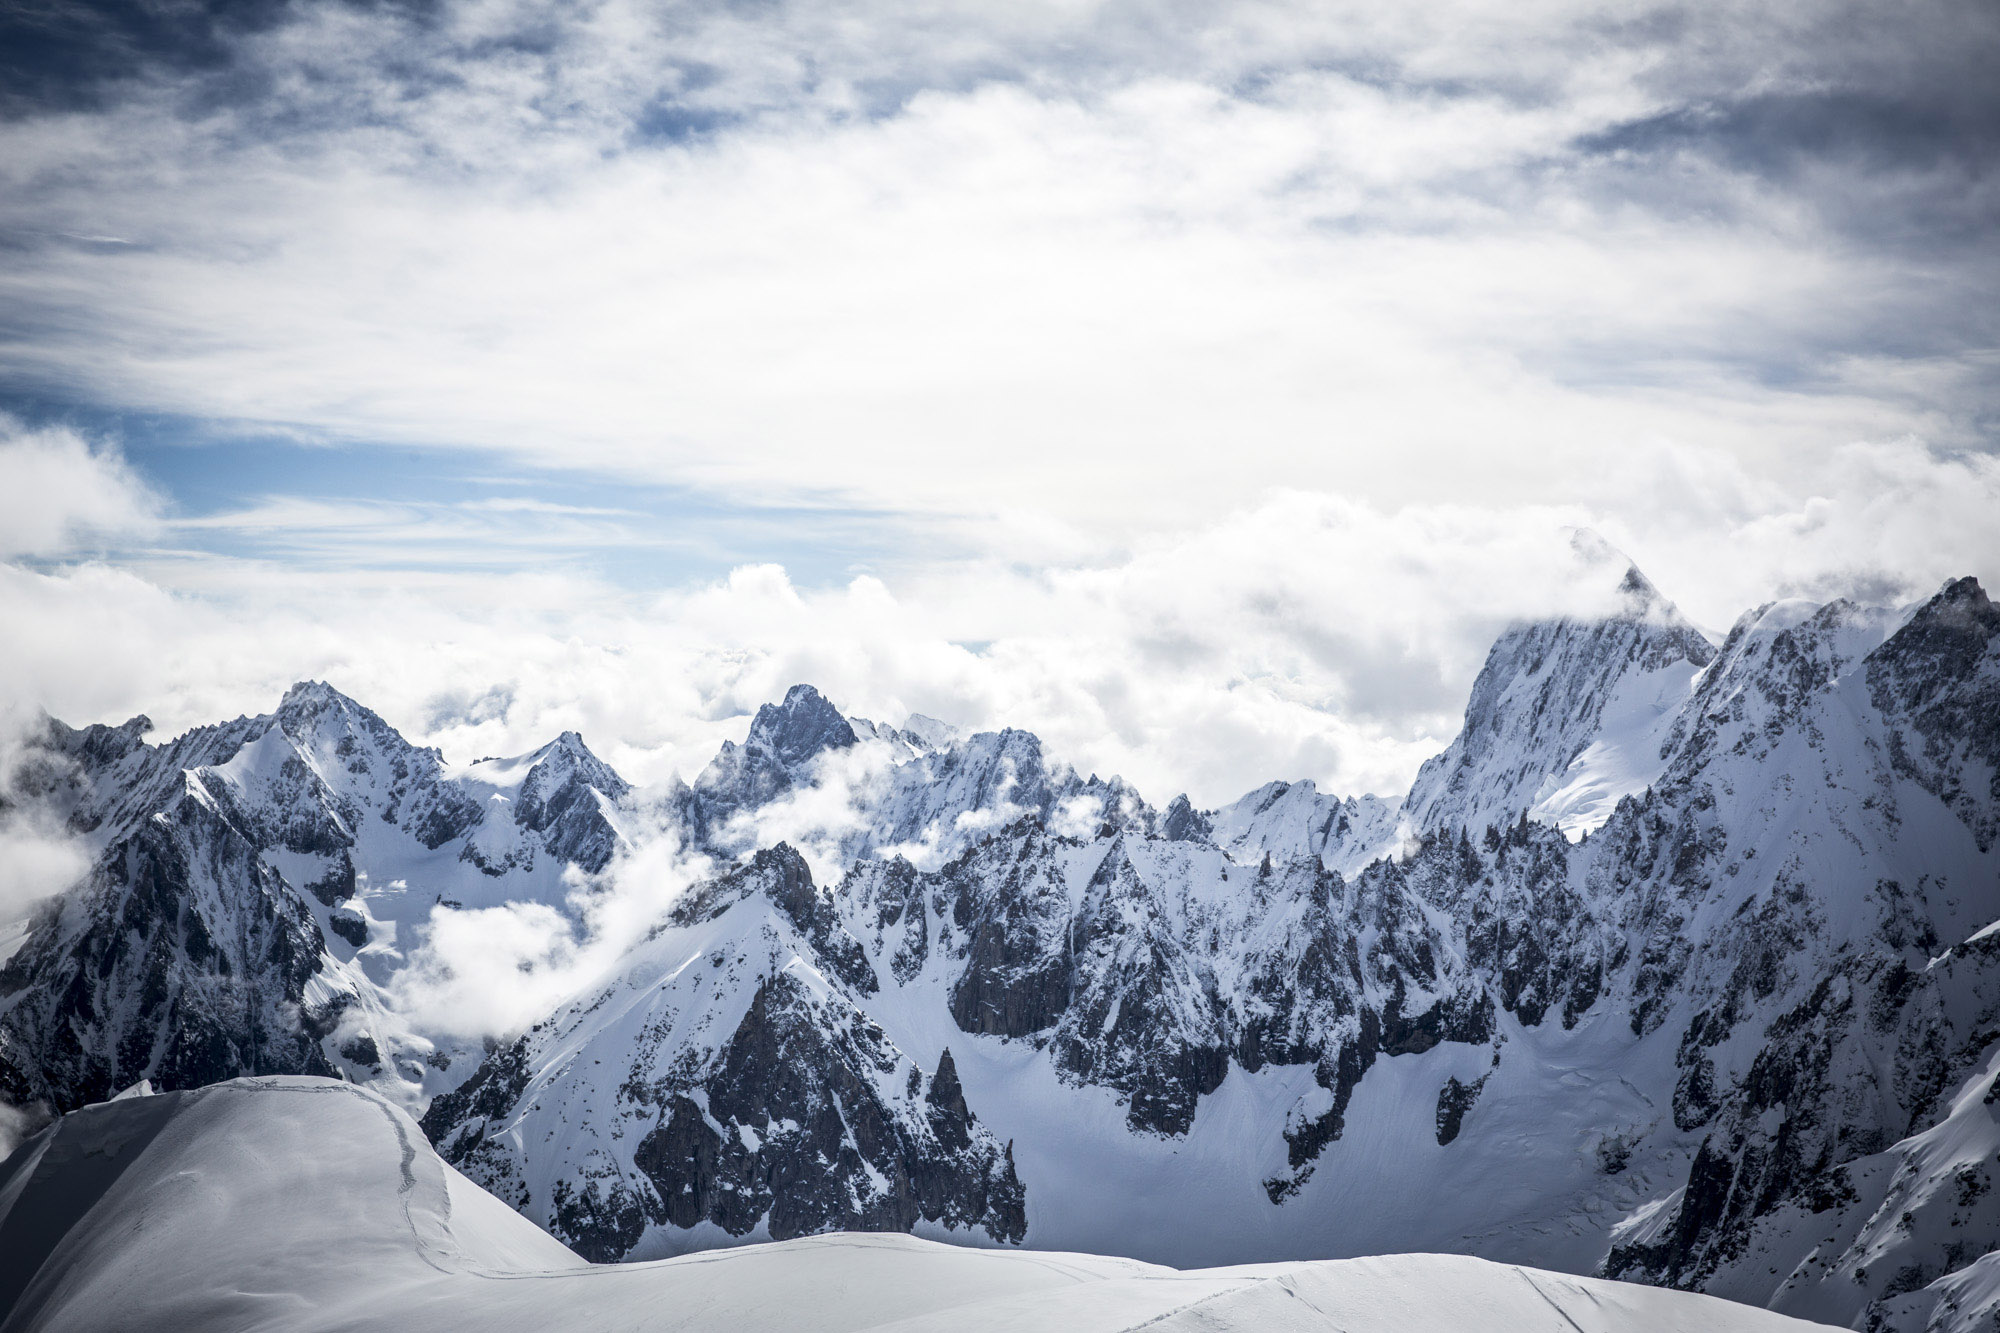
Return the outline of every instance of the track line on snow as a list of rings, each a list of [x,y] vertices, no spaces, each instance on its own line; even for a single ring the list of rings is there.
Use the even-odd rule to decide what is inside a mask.
[[[1512,1270],[1523,1279],[1531,1288],[1544,1301],[1577,1333],[1587,1333],[1566,1310],[1544,1291],[1525,1270],[1516,1267]]]
[[[1133,1333],[1137,1330],[1147,1328],[1221,1298],[1239,1293],[1270,1279],[1254,1279],[1210,1294],[1118,1330],[1117,1333]]]
[[[261,1092],[317,1096],[354,1096],[382,1113],[400,1149],[398,1195],[404,1223],[410,1234],[417,1257],[435,1271],[446,1276],[475,1271],[468,1266],[449,1267],[433,1255],[433,1245],[418,1228],[412,1208],[412,1197],[417,1183],[415,1174],[416,1150],[398,1118],[398,1112],[386,1098],[360,1086],[343,1082],[325,1086],[302,1086],[259,1080],[243,1080]],[[440,1178],[446,1221],[449,1213],[449,1191]],[[227,1084],[209,1086],[227,1089]]]

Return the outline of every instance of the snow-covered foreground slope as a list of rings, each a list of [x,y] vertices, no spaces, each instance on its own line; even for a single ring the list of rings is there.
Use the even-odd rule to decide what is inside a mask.
[[[70,1113],[0,1165],[0,1308],[4,1333],[91,1333],[116,1328],[271,1330],[361,1329],[541,1333],[553,1328],[811,1333],[856,1330],[1239,1330],[1365,1333],[1782,1333],[1816,1326],[1711,1298],[1447,1256],[1424,1255],[1182,1271],[1091,1255],[962,1249],[898,1235],[836,1234],[642,1264],[594,1266],[581,1261],[436,1158],[410,1119],[383,1097],[330,1079],[244,1079],[189,1092],[123,1098]]]

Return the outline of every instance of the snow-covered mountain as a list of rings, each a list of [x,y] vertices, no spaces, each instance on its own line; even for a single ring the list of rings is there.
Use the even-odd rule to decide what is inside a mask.
[[[880,988],[864,952],[795,851],[769,849],[680,902],[610,983],[580,998],[488,1060],[469,1082],[433,1102],[423,1124],[445,1155],[590,1259],[613,1260],[629,1255],[649,1228],[725,1240],[750,1234],[780,1239],[845,1227],[908,1232],[919,1225],[1011,1243],[1023,1237],[1022,1189],[1010,1154],[968,1110],[947,1048],[922,1067],[890,1041],[863,1006]]]
[[[1107,825],[1151,831],[1156,816],[1134,790],[1116,778],[1086,777],[1045,756],[1038,736],[1014,729],[962,737],[932,719],[914,718],[915,727],[894,728],[862,719],[847,719],[811,685],[792,686],[781,704],[760,707],[742,747],[727,742],[689,790],[676,790],[666,798],[692,843],[726,856],[742,854],[790,837],[828,866],[844,867],[857,861],[891,854],[920,865],[936,865],[1002,825],[1027,815],[1063,830],[1092,831]]]
[[[132,1327],[268,1330],[392,1329],[418,1333],[550,1328],[767,1333],[859,1333],[863,1330],[1162,1330],[1435,1333],[1481,1327],[1531,1333],[1803,1333],[1816,1326],[1711,1298],[1440,1255],[1183,1271],[1087,1254],[1036,1254],[947,1246],[899,1235],[834,1234],[648,1264],[587,1265],[439,1159],[400,1108],[355,1086],[305,1077],[237,1080],[187,1092],[132,1096],[80,1110],[45,1130],[0,1167],[0,1323],[5,1333],[88,1333]]]
[[[304,683],[290,690],[274,713],[194,730],[163,746],[146,743],[147,719],[77,730],[49,720],[16,799],[46,801],[96,856],[85,882],[48,902],[0,971],[0,1095],[68,1110],[142,1078],[177,1088],[251,1072],[334,1074],[400,1083],[413,1098],[444,1085],[441,1051],[392,1012],[382,990],[435,908],[565,900],[567,869],[601,870],[622,843],[620,804],[631,790],[572,733],[526,757],[452,767],[435,751],[412,746],[375,714],[324,684]]]
[[[1404,802],[1405,817],[1419,831],[1478,830],[1506,825],[1523,813],[1577,835],[1603,825],[1622,798],[1648,788],[1662,769],[1664,736],[1687,700],[1690,682],[1713,658],[1716,650],[1634,566],[1622,564],[1612,614],[1590,619],[1567,617],[1515,626],[1497,640],[1473,688],[1461,732],[1448,748],[1423,766]],[[1594,563],[1613,571],[1622,561],[1600,543],[1589,538],[1585,550]]]
[[[1910,608],[1780,602],[1745,615],[1717,648],[1622,561],[1606,613],[1518,626],[1500,638],[1474,686],[1463,732],[1401,799],[1323,794],[1310,782],[1273,782],[1215,811],[1178,797],[1159,812],[1119,780],[1076,773],[1019,730],[962,736],[923,718],[897,728],[848,717],[807,685],[764,709],[692,784],[634,792],[570,736],[521,759],[452,767],[324,686],[296,689],[278,712],[145,747],[140,728],[51,729],[34,788],[101,850],[90,879],[53,903],[0,974],[0,1073],[7,1093],[76,1105],[138,1076],[181,1087],[241,1072],[333,1073],[374,1083],[414,1111],[449,1161],[591,1259],[634,1258],[839,1229],[896,1230],[987,1245],[1108,1252],[1188,1266],[1433,1250],[1703,1290],[1816,1318],[1906,1330],[1986,1328],[2000,1300],[1983,1255],[2000,1245],[2000,1213],[1990,1206],[2000,1049],[2000,613],[1969,578]],[[395,1013],[385,987],[434,911],[521,899],[565,908],[577,875],[642,873],[620,859],[639,829],[662,825],[715,866],[626,956],[541,1021],[470,1058]]]
[[[1319,792],[1313,780],[1269,783],[1213,812],[1194,812],[1183,795],[1169,808],[1161,830],[1173,838],[1211,842],[1241,860],[1269,855],[1279,858],[1313,857],[1342,874],[1352,875],[1375,860],[1404,851],[1411,834],[1396,805],[1373,795],[1337,797]]]

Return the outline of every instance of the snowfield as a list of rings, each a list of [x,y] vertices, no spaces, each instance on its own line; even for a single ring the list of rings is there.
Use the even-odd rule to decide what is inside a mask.
[[[3,1333],[90,1333],[119,1328],[230,1330],[376,1329],[539,1333],[562,1328],[838,1333],[853,1330],[1294,1330],[1417,1333],[1490,1329],[1522,1333],[1774,1333],[1820,1327],[1714,1298],[1570,1276],[1457,1256],[1419,1255],[1184,1271],[1092,1255],[969,1249],[898,1235],[840,1233],[635,1264],[588,1265],[436,1157],[410,1118],[384,1097],[347,1083],[309,1077],[245,1078],[188,1092],[125,1097],[72,1112],[0,1165],[0,1304],[10,1308]]]

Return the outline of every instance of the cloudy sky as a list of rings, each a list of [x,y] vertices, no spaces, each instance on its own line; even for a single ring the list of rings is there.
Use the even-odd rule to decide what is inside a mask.
[[[1392,792],[1449,736],[1486,645],[1508,620],[1588,603],[1565,533],[1587,525],[1621,546],[1705,628],[1775,596],[1913,598],[1952,574],[2000,575],[2000,10],[1986,0],[1236,4],[1120,3],[317,3],[33,0],[0,19],[0,695],[80,723],[148,712],[163,732],[271,705],[292,679],[325,677],[455,758],[523,750],[570,726],[638,780],[693,773],[756,705],[808,679],[853,713],[1033,727],[1078,764],[1214,804],[1272,776]]]

